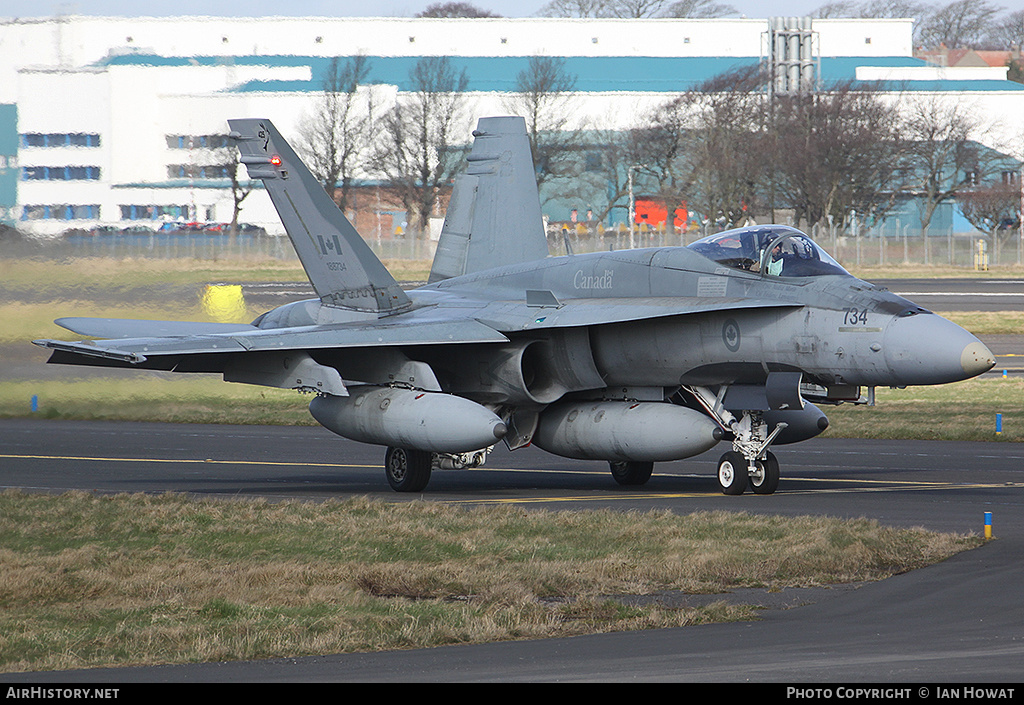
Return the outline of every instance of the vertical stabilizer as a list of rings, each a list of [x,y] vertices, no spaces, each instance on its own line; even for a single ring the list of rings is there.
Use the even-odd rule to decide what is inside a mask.
[[[250,178],[262,179],[311,283],[324,305],[385,315],[405,309],[411,305],[408,297],[319,183],[268,119],[230,119],[231,134],[239,148],[242,163],[246,165]]]
[[[535,174],[525,122],[522,117],[490,117],[479,120],[468,162],[467,172],[456,179],[429,279],[434,282],[503,265],[534,261],[547,257],[549,253],[541,213]]]

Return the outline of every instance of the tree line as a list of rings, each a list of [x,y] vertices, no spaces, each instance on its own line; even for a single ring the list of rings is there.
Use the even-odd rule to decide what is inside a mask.
[[[927,49],[943,46],[947,48],[1004,49],[1024,47],[1024,10],[1009,12],[1001,6],[986,0],[957,0],[947,3],[924,2],[920,0],[834,0],[823,4],[808,14],[815,18],[915,18],[915,46]],[[707,19],[739,16],[739,12],[731,5],[710,0],[551,0],[537,14],[549,17],[606,18],[682,18]],[[501,16],[466,2],[443,2],[431,4],[416,17],[497,17]]]
[[[904,200],[917,202],[921,234],[926,233],[940,204],[955,198],[968,221],[990,234],[1016,223],[1020,201],[1017,163],[985,145],[990,128],[982,114],[950,96],[909,91],[898,95],[872,84],[844,82],[810,92],[782,95],[768,92],[768,76],[760,65],[743,66],[712,78],[638,116],[634,127],[616,130],[600,129],[575,115],[575,80],[560,57],[531,56],[504,102],[507,112],[525,117],[538,183],[545,198],[577,202],[592,210],[592,220],[601,222],[615,209],[625,210],[630,187],[662,202],[670,214],[682,206],[723,228],[753,220],[773,220],[784,210],[796,225],[867,226],[882,219]],[[378,179],[407,212],[412,229],[425,233],[430,218],[445,213],[441,195],[462,168],[469,130],[468,77],[446,57],[423,57],[409,72],[410,89],[385,108],[365,81],[370,68],[365,56],[331,60],[315,110],[302,125],[297,145],[313,171],[343,209],[351,207],[356,177]]]
[[[840,82],[816,91],[774,95],[766,90],[767,77],[758,65],[721,74],[655,109],[644,127],[634,129],[627,135],[622,156],[653,179],[656,194],[672,212],[674,205],[683,203],[715,222],[731,227],[752,218],[775,220],[778,210],[788,210],[796,226],[843,225],[854,229],[879,222],[904,200],[916,201],[921,234],[926,234],[939,205],[954,198],[965,202],[976,194],[989,194],[963,213],[975,226],[987,231],[989,221],[1005,224],[1015,219],[1020,203],[1017,162],[984,145],[991,127],[980,113],[952,96],[908,91],[897,95],[871,84]]]

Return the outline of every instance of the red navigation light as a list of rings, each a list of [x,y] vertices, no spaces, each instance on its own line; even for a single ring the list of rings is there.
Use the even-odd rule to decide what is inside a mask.
[[[282,161],[280,157],[281,156],[275,155],[273,156],[272,156],[270,161],[272,165],[279,166],[281,165]]]

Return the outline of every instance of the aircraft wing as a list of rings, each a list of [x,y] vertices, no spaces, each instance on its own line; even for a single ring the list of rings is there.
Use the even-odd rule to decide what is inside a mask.
[[[601,325],[658,318],[721,311],[760,308],[801,308],[803,304],[778,300],[707,297],[590,298],[572,299],[560,303],[550,292],[528,292],[528,302],[497,301],[486,305],[475,316],[477,320],[498,331],[507,332]]]
[[[718,311],[758,308],[799,308],[801,304],[786,301],[715,297],[579,298],[560,303],[550,292],[529,291],[526,301],[495,301],[468,306],[430,307],[415,314],[375,320],[371,323],[341,323],[264,330],[248,324],[236,324],[91,318],[61,318],[56,322],[74,332],[106,339],[73,342],[48,339],[32,341],[37,345],[55,351],[54,363],[102,364],[100,359],[138,366],[153,358],[232,353],[251,353],[452,344],[509,342],[504,333],[591,326]]]
[[[206,354],[377,347],[438,344],[507,342],[508,338],[482,323],[469,319],[456,320],[431,320],[408,323],[334,324],[263,330],[250,326],[243,330],[208,334],[190,334],[177,336],[145,337],[73,342],[54,340],[35,340],[36,345],[76,357],[99,358],[137,364],[157,356],[186,356]],[[70,362],[66,355],[62,355],[60,362]]]

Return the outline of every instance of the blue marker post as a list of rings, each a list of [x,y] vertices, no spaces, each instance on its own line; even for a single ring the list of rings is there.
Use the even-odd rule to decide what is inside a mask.
[[[1002,433],[1002,417],[1001,413],[996,413],[996,434],[998,435]]]
[[[32,395],[31,400],[31,409],[32,413],[36,413],[38,410],[38,395]]]
[[[985,525],[984,529],[985,535],[985,539],[987,540],[992,538],[992,512],[985,512],[984,515]]]

